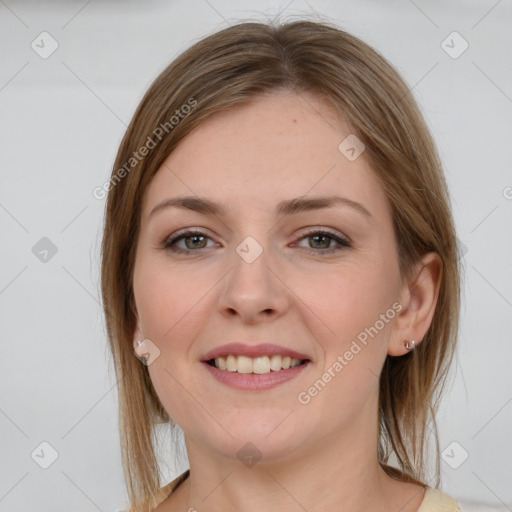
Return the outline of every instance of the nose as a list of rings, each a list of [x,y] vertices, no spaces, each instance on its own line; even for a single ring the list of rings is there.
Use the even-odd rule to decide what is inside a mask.
[[[230,264],[231,270],[227,275],[219,299],[219,306],[221,314],[231,317],[238,317],[242,323],[252,324],[277,318],[285,313],[290,303],[290,291],[285,282],[275,259],[271,256],[270,251],[260,246],[262,251],[255,259],[248,257],[243,248],[255,251],[254,238],[252,244],[239,246],[238,251],[234,251]]]

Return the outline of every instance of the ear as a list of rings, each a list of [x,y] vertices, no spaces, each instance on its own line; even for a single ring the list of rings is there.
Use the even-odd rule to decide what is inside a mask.
[[[416,346],[421,342],[430,327],[435,310],[438,298],[443,268],[440,256],[434,251],[423,256],[417,265],[411,279],[403,285],[399,299],[402,309],[394,323],[388,349],[388,356],[401,356],[409,352],[405,347],[405,341],[415,340]]]

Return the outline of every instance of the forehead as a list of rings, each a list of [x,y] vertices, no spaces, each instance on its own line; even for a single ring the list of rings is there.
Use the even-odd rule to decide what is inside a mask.
[[[340,143],[352,133],[340,119],[338,112],[324,100],[307,93],[276,92],[255,98],[249,103],[213,115],[198,126],[175,148],[155,175],[145,194],[142,214],[145,219],[153,207],[161,201],[173,196],[196,195],[209,198],[224,205],[235,212],[257,209],[269,210],[282,200],[308,195],[343,195],[361,203],[378,217],[388,213],[386,199],[382,190],[363,154],[352,162],[339,149]]]

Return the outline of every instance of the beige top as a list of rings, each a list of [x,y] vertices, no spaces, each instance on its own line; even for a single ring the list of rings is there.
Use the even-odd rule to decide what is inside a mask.
[[[456,501],[451,497],[439,490],[427,487],[424,498],[417,512],[460,512],[460,509]]]
[[[423,500],[417,512],[461,512],[457,503],[453,498],[439,490],[427,486]],[[178,477],[161,488],[161,501],[179,486],[189,475],[189,469]]]

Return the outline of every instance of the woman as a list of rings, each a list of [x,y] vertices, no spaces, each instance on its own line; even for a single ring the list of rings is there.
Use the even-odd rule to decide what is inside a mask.
[[[301,21],[285,24],[242,23],[208,36],[183,53],[162,72],[144,96],[121,143],[108,189],[102,256],[102,289],[109,339],[119,383],[120,417],[124,465],[132,511],[215,510],[399,510],[403,512],[458,509],[457,502],[439,490],[439,449],[436,438],[436,473],[427,474],[427,424],[434,422],[437,405],[455,349],[459,311],[460,275],[455,231],[446,184],[436,148],[410,91],[391,65],[365,43],[328,23]],[[182,428],[191,470],[161,488],[153,437],[157,422]]]

